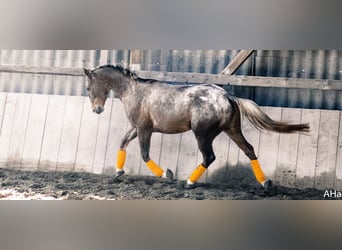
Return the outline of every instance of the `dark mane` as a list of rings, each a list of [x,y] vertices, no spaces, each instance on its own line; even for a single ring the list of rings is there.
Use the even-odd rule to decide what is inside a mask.
[[[124,75],[139,81],[149,83],[157,82],[157,80],[153,79],[147,79],[139,77],[136,72],[129,68],[125,68],[122,64],[115,65],[107,64],[108,65],[103,65],[99,66],[92,71],[94,71],[98,69],[107,68],[111,68],[123,74]]]
[[[103,65],[99,66],[93,70],[93,71],[104,68],[111,68],[121,73],[126,76],[130,77],[134,79],[139,79],[138,75],[133,71],[129,68],[125,68],[124,66],[120,64],[116,65],[106,64],[108,65]]]

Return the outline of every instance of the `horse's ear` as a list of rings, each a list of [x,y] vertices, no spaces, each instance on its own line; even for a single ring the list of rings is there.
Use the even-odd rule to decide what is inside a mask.
[[[91,70],[84,68],[83,69],[85,74],[90,78],[91,78]]]

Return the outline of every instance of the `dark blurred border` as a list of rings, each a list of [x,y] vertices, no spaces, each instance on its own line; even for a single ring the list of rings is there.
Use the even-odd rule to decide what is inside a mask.
[[[212,201],[110,201],[26,202],[1,202],[0,229],[0,235],[1,249],[22,249],[33,250],[47,249],[51,250],[64,249],[80,249],[84,250],[105,249],[210,249],[335,249],[340,249],[341,202],[323,202],[312,201],[304,202],[291,202],[275,201],[271,202],[255,201],[222,201],[218,202]]]
[[[208,1],[186,0],[161,1],[157,0],[119,0],[115,1],[99,0],[95,1],[85,0],[25,0],[2,0],[0,14],[0,48],[7,49],[135,49],[265,49],[337,49],[342,47],[342,34],[341,30],[342,16],[340,12],[342,5],[341,1],[333,0],[318,1],[314,0],[238,0],[214,0]]]
[[[342,47],[341,17],[340,13],[341,5],[339,1],[291,0],[274,1],[268,0],[252,0],[228,1],[224,0],[198,1],[175,0],[167,2],[154,0],[138,1],[121,0],[115,1],[61,0],[57,1],[45,0],[22,1],[18,0],[3,0],[0,6],[0,49],[7,49],[249,49],[338,49]],[[50,249],[83,249],[175,249],[179,248],[198,249],[304,249],[337,249],[341,222],[341,202],[337,201],[286,201],[155,201],[119,201],[115,202],[95,201],[72,202],[0,201],[0,248],[8,250],[13,249]]]

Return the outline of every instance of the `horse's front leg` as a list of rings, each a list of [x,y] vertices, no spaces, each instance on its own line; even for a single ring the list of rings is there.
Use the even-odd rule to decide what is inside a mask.
[[[163,177],[172,180],[173,178],[173,174],[171,170],[170,169],[166,169],[166,171],[165,171],[152,160],[149,155],[150,147],[152,132],[148,130],[142,129],[138,129],[138,137],[140,145],[141,155],[146,165],[155,175],[159,177]]]
[[[130,142],[137,137],[137,129],[133,127],[125,134],[125,135],[121,141],[120,148],[117,155],[116,175],[116,177],[119,177],[124,174],[124,172],[123,168],[125,163],[126,157],[126,149]]]

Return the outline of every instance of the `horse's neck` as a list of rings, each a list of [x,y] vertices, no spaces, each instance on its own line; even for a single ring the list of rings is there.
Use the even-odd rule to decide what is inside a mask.
[[[140,83],[137,81],[133,79],[131,79],[127,84],[125,90],[119,98],[121,101],[127,113],[128,112],[129,113],[134,110],[139,110],[141,105],[142,99],[147,96],[145,90],[144,92],[145,85]]]
[[[121,98],[127,94],[126,92],[129,91],[131,78],[130,80],[128,77],[126,77],[121,75],[117,75],[117,76],[112,77],[111,84],[111,89],[112,89],[114,93],[114,97],[116,98],[123,99]]]

